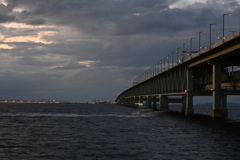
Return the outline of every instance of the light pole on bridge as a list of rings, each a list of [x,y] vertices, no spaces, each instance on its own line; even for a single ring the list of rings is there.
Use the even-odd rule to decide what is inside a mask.
[[[185,51],[185,45],[190,43],[183,43],[183,51]]]
[[[185,51],[185,45],[190,43],[183,43],[183,51],[182,55],[183,53],[182,58],[183,60],[185,57],[184,53]]]
[[[210,42],[209,40],[210,44],[209,46],[213,45],[212,44],[211,39],[211,27],[212,25],[216,25],[216,23],[212,24],[210,24]]]
[[[166,69],[165,64],[165,58],[169,58],[168,57],[164,57],[164,71]]]
[[[200,31],[199,34],[199,52],[200,54],[201,44],[201,33],[207,33],[204,31]]]
[[[177,62],[178,64],[179,56],[179,49],[182,47],[178,47],[177,50]]]
[[[223,39],[225,38],[224,33],[224,17],[227,15],[232,15],[230,14],[223,14],[223,37],[222,35]]]
[[[169,63],[170,55],[171,55],[173,54],[168,54],[168,69],[169,67]]]
[[[178,51],[172,51],[172,65],[173,67],[174,59],[174,53]]]
[[[161,65],[161,73],[162,71],[162,60],[160,61]]]
[[[190,38],[190,53],[191,51],[190,55],[192,52],[192,39],[196,39],[195,36],[194,38]]]

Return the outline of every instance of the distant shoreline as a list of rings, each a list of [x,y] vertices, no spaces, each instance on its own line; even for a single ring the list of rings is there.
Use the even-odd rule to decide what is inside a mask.
[[[23,101],[19,100],[21,101],[15,100],[17,101],[13,100],[7,100],[3,101],[0,101],[0,103],[64,103],[62,102],[57,102],[59,101],[54,102],[50,102],[46,101],[47,102],[41,101]]]

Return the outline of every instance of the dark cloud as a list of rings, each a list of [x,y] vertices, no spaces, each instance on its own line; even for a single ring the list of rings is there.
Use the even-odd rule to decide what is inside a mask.
[[[50,61],[44,60],[46,61],[39,61],[39,59],[37,58],[31,57],[27,57],[25,56],[20,58],[17,60],[17,64],[18,63],[21,65],[37,66],[43,66],[47,67],[52,66],[56,64],[56,61],[55,63]]]
[[[53,23],[63,25],[72,25],[89,34],[110,34],[125,35],[148,34],[162,34],[170,32],[176,33],[192,28],[196,25],[203,26],[205,22],[209,21],[209,16],[213,17],[219,17],[222,13],[220,12],[237,7],[238,2],[233,0],[226,2],[223,4],[219,1],[207,1],[206,4],[198,3],[194,3],[194,4],[182,9],[173,8],[169,8],[170,5],[177,1],[160,0],[162,1],[156,0],[149,1],[143,0],[135,0],[129,1],[123,0],[119,1],[107,0],[89,0],[91,1],[75,0],[71,1],[67,0],[56,1],[50,0],[35,1],[29,0],[8,0],[9,6],[22,7],[27,9],[19,15],[24,23],[37,25],[47,23]],[[28,19],[30,17],[33,19]]]
[[[86,1],[80,0],[72,1],[66,0],[60,1],[44,0],[40,1],[24,0],[8,0],[9,5],[16,7],[22,7],[27,9],[19,15],[20,21],[24,21],[25,18],[31,17],[34,15],[39,17],[44,17],[48,19],[48,23],[54,23],[64,25],[73,25],[81,30],[90,34],[106,34],[107,32],[114,33],[123,34],[130,33],[134,30],[143,32],[143,30],[149,32],[149,29],[154,29],[159,28],[159,22],[157,17],[159,16],[159,12],[167,8],[174,1],[160,0],[150,0],[152,1],[138,0],[128,1],[124,0],[120,1],[106,0],[94,0]],[[144,16],[135,16],[136,13],[144,14]],[[114,25],[117,29],[112,29],[109,25]],[[124,24],[130,24],[125,27],[120,25]],[[156,25],[152,24],[156,22]],[[149,24],[147,27],[147,22]]]
[[[11,16],[0,14],[0,23],[9,22],[13,21],[15,19],[13,18],[15,17]]]
[[[41,25],[45,24],[45,20],[43,19],[27,19],[24,23],[32,25]]]
[[[182,31],[194,28],[197,25],[202,28],[211,18],[205,18],[210,16],[218,21],[221,19],[221,14],[220,10],[223,11],[232,8],[238,4],[236,1],[232,0],[224,3],[224,5],[219,1],[207,1],[206,4],[198,3],[194,3],[194,4],[182,9],[168,7],[176,1],[160,0],[153,0],[149,1],[143,0],[135,0],[129,1],[123,0],[119,1],[107,0],[89,0],[91,1],[75,0],[71,1],[67,0],[56,1],[50,0],[35,1],[29,0],[8,0],[8,3],[12,6],[25,8],[26,10],[19,15],[19,20],[28,24],[40,25],[45,23],[63,25],[68,25],[76,27],[80,30],[88,34],[95,35],[128,35],[151,34],[175,34]]]

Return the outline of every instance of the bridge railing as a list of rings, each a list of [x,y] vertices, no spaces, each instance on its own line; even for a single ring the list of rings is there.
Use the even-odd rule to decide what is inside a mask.
[[[138,84],[151,78],[162,73],[187,61],[198,56],[207,52],[235,38],[240,36],[240,31],[238,31],[229,36],[221,38],[222,39],[218,42],[208,47],[203,48],[202,50],[194,54],[192,53],[188,54],[188,56],[181,59],[177,59],[177,61],[175,62],[170,62],[169,64],[169,57],[165,57],[168,59],[168,62],[165,61],[165,59],[160,61],[154,65],[150,67],[147,71],[144,72],[133,80],[133,86]]]

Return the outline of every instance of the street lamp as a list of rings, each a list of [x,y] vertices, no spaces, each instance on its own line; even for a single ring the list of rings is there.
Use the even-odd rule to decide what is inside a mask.
[[[224,38],[224,17],[227,15],[232,15],[230,14],[223,14],[223,40]]]
[[[177,50],[177,63],[179,59],[179,55],[178,57],[179,53],[179,49],[182,47],[178,47]]]
[[[154,74],[154,66],[152,66],[151,69],[151,78]]]
[[[201,40],[200,42],[201,38],[201,33],[207,33],[204,31],[200,31],[199,34],[199,51],[200,53],[201,44]]]
[[[185,45],[190,43],[183,43],[183,52],[185,51]],[[182,57],[182,59],[185,58],[184,52],[183,54]]]
[[[155,67],[156,65],[154,63],[153,68],[152,74],[154,77],[155,73]]]
[[[166,69],[165,64],[165,58],[169,58],[168,57],[164,57],[164,71]]]
[[[174,53],[178,51],[172,51],[172,65],[173,67],[174,57]]]
[[[168,54],[168,66],[169,68],[169,63],[170,55],[171,55],[173,54]]]
[[[156,71],[156,64],[154,64],[153,69],[153,77],[155,75]]]
[[[190,43],[183,43],[183,51],[185,51],[185,45]]]
[[[149,77],[153,76],[152,75],[152,67],[150,67],[149,70]]]
[[[190,38],[190,51],[192,54],[192,39],[196,39],[195,36],[194,38]]]
[[[216,23],[212,24],[210,24],[210,47],[212,45],[211,38],[211,27],[212,25],[216,25]]]
[[[160,61],[161,65],[161,73],[162,71],[162,60]]]
[[[157,64],[155,64],[155,67],[154,76],[157,72]]]

